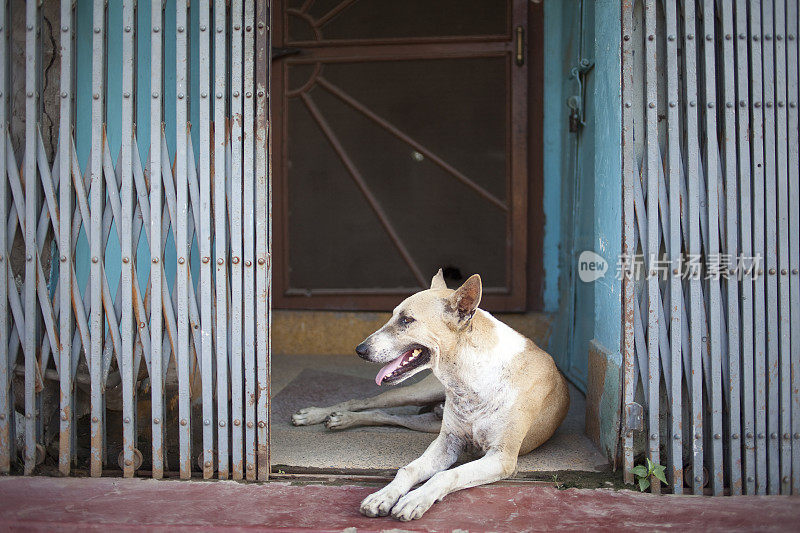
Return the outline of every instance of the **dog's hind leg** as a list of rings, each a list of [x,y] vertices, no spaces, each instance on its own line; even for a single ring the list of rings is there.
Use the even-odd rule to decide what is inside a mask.
[[[292,421],[295,426],[305,425],[311,425],[323,422],[332,412],[355,411],[361,411],[367,409],[376,409],[409,405],[421,406],[441,402],[445,399],[444,387],[432,373],[419,382],[408,386],[393,388],[379,395],[365,399],[353,399],[328,407],[310,407],[302,409],[293,415]]]
[[[441,417],[433,412],[414,415],[395,415],[382,410],[368,410],[359,412],[345,411],[332,413],[325,422],[327,429],[338,430],[359,426],[370,426],[383,425],[404,427],[416,431],[432,433],[439,433],[441,426]]]

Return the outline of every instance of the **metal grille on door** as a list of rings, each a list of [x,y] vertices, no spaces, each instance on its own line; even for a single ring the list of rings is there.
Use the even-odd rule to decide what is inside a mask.
[[[669,485],[674,493],[787,494],[800,492],[800,294],[798,264],[800,258],[798,130],[798,0],[649,0],[623,2],[622,19],[624,242],[626,276],[624,282],[624,405],[633,414],[636,401],[646,404],[645,430],[639,440],[632,418],[622,429],[626,481],[633,481],[632,469],[637,450],[667,468]]]
[[[127,477],[141,467],[157,478],[172,470],[186,478],[201,470],[204,477],[268,478],[270,273],[271,227],[268,135],[269,59],[269,0],[129,1],[119,2],[62,0],[58,20],[47,20],[60,44],[60,78],[49,78],[41,56],[43,8],[39,0],[23,2],[0,2],[0,170],[0,327],[0,472],[10,472],[12,456],[22,455],[25,474],[32,473],[51,445],[56,448],[61,472],[67,474],[77,465],[98,477],[105,466],[119,464]],[[15,152],[10,132],[11,16],[24,8],[24,155]],[[40,96],[45,83],[59,83],[58,139],[50,161],[42,141]],[[23,267],[14,269],[15,240],[25,241]],[[81,143],[87,147],[88,161],[78,157]],[[24,414],[15,425],[15,405]],[[90,84],[91,92],[83,91],[82,80]]]

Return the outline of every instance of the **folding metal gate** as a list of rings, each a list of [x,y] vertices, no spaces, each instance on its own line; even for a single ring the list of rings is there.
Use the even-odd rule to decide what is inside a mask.
[[[185,479],[198,459],[205,477],[264,479],[269,476],[269,359],[271,232],[269,149],[269,0],[122,1],[121,24],[111,24],[108,12],[121,6],[101,0],[91,1],[91,18],[78,18],[77,11],[88,7],[89,1],[62,0],[59,24],[61,59],[57,150],[49,162],[40,133],[41,95],[46,66],[41,59],[41,0],[25,2],[25,71],[24,154],[18,167],[9,131],[9,14],[23,3],[0,1],[0,8],[0,170],[0,314],[0,472],[8,472],[15,450],[14,397],[24,398],[24,473],[32,473],[45,440],[49,393],[55,390],[60,472],[68,474],[77,455],[79,416],[90,434],[90,475],[99,476],[105,463],[118,460],[107,456],[110,402],[121,402],[121,464],[125,476],[132,476],[141,458],[136,435],[149,427],[152,434],[151,471],[156,479],[177,466]],[[76,50],[90,46],[91,72],[90,132],[76,112]],[[122,75],[119,94],[111,95],[109,41],[121,42]],[[108,141],[106,116],[112,111],[121,113],[121,147],[115,163]],[[178,464],[166,465],[166,434],[178,434]],[[149,117],[149,147],[138,146],[136,117]],[[74,140],[91,135],[90,161],[79,161]],[[177,415],[171,418],[165,390],[173,376],[177,389]],[[12,265],[15,238],[24,238],[24,267],[16,271]],[[192,450],[192,422],[202,425],[202,450]],[[150,92],[137,91],[136,78],[149,71]],[[109,240],[118,239],[121,258],[108,257]],[[144,41],[149,42],[150,56],[136,56]],[[75,253],[81,242],[88,242],[89,254]],[[79,282],[81,271],[88,271],[87,283]],[[113,288],[108,279],[119,275],[119,284]],[[193,111],[200,117],[196,125],[189,122]],[[46,272],[43,259],[55,266]],[[120,99],[121,111],[110,107]],[[81,23],[87,32],[75,34]]]
[[[622,433],[626,481],[631,481],[636,443],[653,462],[666,464],[673,493],[684,491],[684,473],[691,493],[702,493],[706,479],[713,494],[800,493],[800,292],[798,270],[800,258],[798,128],[798,0],[625,0],[622,19],[624,239],[626,271],[623,288],[624,400],[628,422]],[[642,398],[647,410],[644,443],[634,442],[636,402]]]

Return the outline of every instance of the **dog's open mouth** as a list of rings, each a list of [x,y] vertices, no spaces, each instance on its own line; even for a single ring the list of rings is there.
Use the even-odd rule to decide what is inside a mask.
[[[383,367],[376,376],[375,383],[380,386],[383,383],[391,383],[400,379],[403,375],[420,366],[430,361],[430,353],[427,348],[421,347],[416,347],[407,351],[400,356]]]

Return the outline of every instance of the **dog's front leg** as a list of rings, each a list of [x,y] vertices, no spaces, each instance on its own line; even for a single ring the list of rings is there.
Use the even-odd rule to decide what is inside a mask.
[[[419,518],[436,502],[444,498],[447,494],[459,490],[504,479],[512,474],[516,466],[516,455],[498,452],[491,452],[480,459],[459,466],[451,470],[440,471],[431,477],[424,485],[402,497],[392,509],[392,516],[399,520],[406,521]]]
[[[448,468],[456,461],[463,446],[462,442],[456,437],[441,433],[437,437],[420,457],[399,470],[394,480],[382,489],[372,494],[363,500],[360,507],[361,513],[369,517],[384,516],[388,515],[395,503],[415,485]]]

